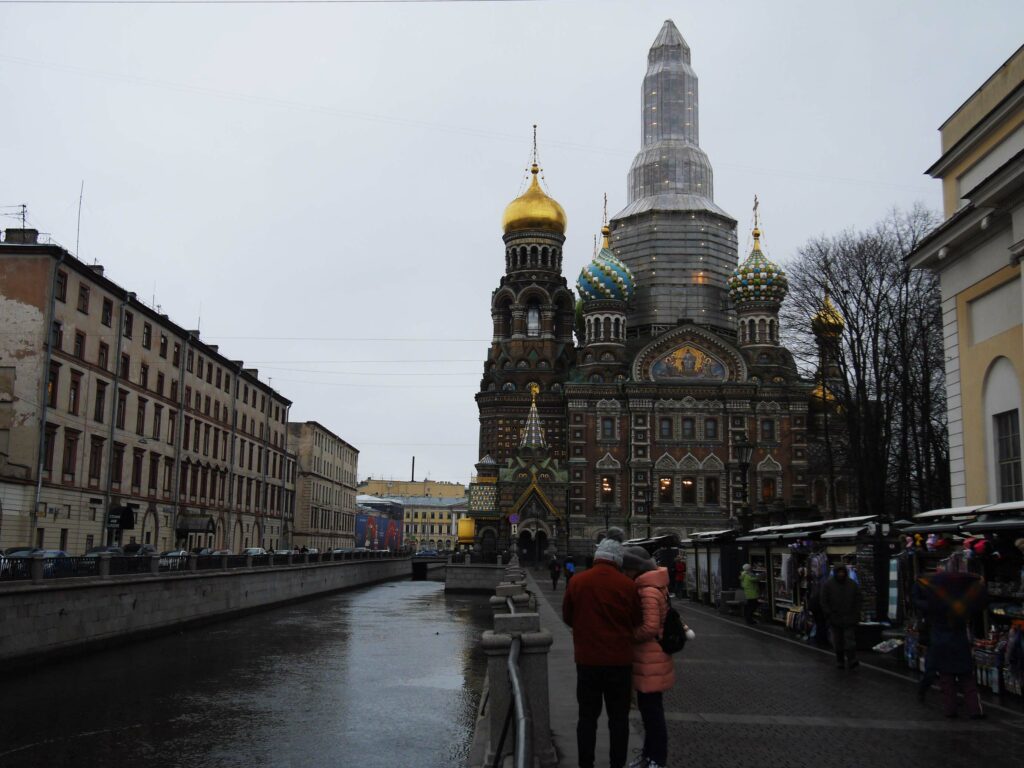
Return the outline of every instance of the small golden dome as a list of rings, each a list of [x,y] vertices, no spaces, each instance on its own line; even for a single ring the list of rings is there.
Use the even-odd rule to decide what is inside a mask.
[[[502,221],[502,226],[505,233],[526,230],[538,230],[565,234],[567,220],[565,212],[561,205],[542,190],[538,181],[539,166],[534,162],[531,167],[531,184],[525,193],[511,202],[505,209]]]
[[[841,315],[835,307],[826,293],[821,309],[811,317],[811,330],[817,335],[835,337],[841,335],[845,327],[845,323]]]

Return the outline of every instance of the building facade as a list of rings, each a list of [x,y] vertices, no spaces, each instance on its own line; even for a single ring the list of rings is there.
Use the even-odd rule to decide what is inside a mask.
[[[942,292],[952,503],[957,506],[1024,500],[1021,459],[1024,448],[1020,426],[1024,384],[1024,289],[1020,263],[1024,248],[1024,50],[1023,46],[940,126],[942,155],[927,172],[942,182],[945,222],[923,240],[907,260],[912,267],[931,269],[939,275]]]
[[[424,480],[420,481],[410,480],[379,479],[370,477],[359,483],[358,488],[360,494],[388,497],[425,497],[459,499],[464,499],[466,495],[466,486],[460,483],[451,481]]]
[[[405,542],[413,551],[430,550],[454,550],[458,542],[458,520],[466,517],[469,512],[466,497],[456,498],[425,496],[391,496],[402,503],[405,511],[404,522]]]
[[[324,550],[355,547],[356,481],[358,474],[358,450],[316,421],[288,423],[289,448],[296,458],[297,466],[293,545]]]
[[[802,378],[779,333],[779,309],[788,289],[785,274],[763,251],[756,222],[750,253],[738,264],[735,220],[714,203],[711,165],[698,143],[697,84],[688,46],[672,22],[666,22],[650,50],[642,94],[642,146],[629,172],[627,207],[604,225],[602,246],[576,280],[576,299],[561,273],[566,220],[562,207],[541,189],[535,162],[528,191],[509,205],[504,217],[505,272],[492,296],[493,335],[477,399],[480,415],[480,456],[469,502],[479,546],[486,552],[513,546],[529,559],[550,549],[586,555],[612,525],[641,536],[740,526],[748,516],[765,522],[824,514],[812,501],[815,482],[844,483],[843,473],[820,473],[820,427],[831,406],[813,407],[813,383]],[[849,508],[848,494],[823,494],[844,501],[826,510],[835,516]]]
[[[222,355],[216,346],[201,341],[198,331],[185,330],[103,275],[103,267],[83,264],[59,246],[39,244],[36,231],[8,229],[0,246],[0,317],[5,318],[0,343],[0,546],[31,545],[77,553],[103,543],[150,543],[162,551],[176,546],[239,549],[248,546],[279,546],[290,540],[294,498],[294,458],[287,450],[287,418],[290,401],[258,379],[258,372]]]

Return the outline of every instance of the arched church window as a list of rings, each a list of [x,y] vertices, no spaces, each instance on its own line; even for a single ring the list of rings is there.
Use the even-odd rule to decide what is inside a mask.
[[[613,338],[616,340],[620,340],[620,322],[619,318],[615,318],[613,324]]]
[[[748,342],[753,343],[756,341],[756,329],[755,322],[752,318],[748,323]]]
[[[538,248],[535,246],[533,246],[530,251],[530,258],[529,263],[531,266],[535,266],[538,264],[539,252]]]
[[[763,342],[766,340],[766,324],[764,319],[758,320],[758,341]]]
[[[605,316],[603,324],[603,336],[605,340],[612,340],[611,327],[611,319]]]
[[[507,392],[511,392],[515,391],[515,384],[512,382],[507,382],[502,385],[502,391]]]
[[[540,335],[540,311],[537,303],[530,303],[527,309],[527,335],[531,337],[536,337]]]

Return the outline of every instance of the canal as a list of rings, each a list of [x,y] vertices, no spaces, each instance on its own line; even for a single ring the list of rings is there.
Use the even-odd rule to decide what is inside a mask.
[[[105,768],[109,766],[282,767],[359,766],[445,768],[465,764],[486,663],[476,641],[491,622],[486,597],[444,594],[442,583],[403,581],[363,588],[55,663],[3,680],[0,695],[0,763],[4,768],[68,766]]]

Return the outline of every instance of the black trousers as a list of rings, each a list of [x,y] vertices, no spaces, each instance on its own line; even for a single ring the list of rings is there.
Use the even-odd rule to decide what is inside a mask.
[[[579,709],[577,732],[578,755],[580,768],[594,768],[597,722],[602,710],[602,702],[607,712],[609,733],[609,768],[624,768],[627,756],[629,731],[628,720],[632,687],[632,666],[589,666],[577,664],[577,698]]]
[[[744,617],[747,624],[755,624],[754,616],[759,602],[758,598],[747,598],[743,608]]]
[[[664,712],[662,692],[645,693],[637,691],[637,702],[644,726],[644,743],[642,753],[644,757],[660,766],[667,766],[667,729]]]
[[[833,624],[831,628],[832,640],[837,660],[838,665],[851,664],[857,661],[856,654],[856,643],[855,626],[851,625],[847,626],[840,626]]]

